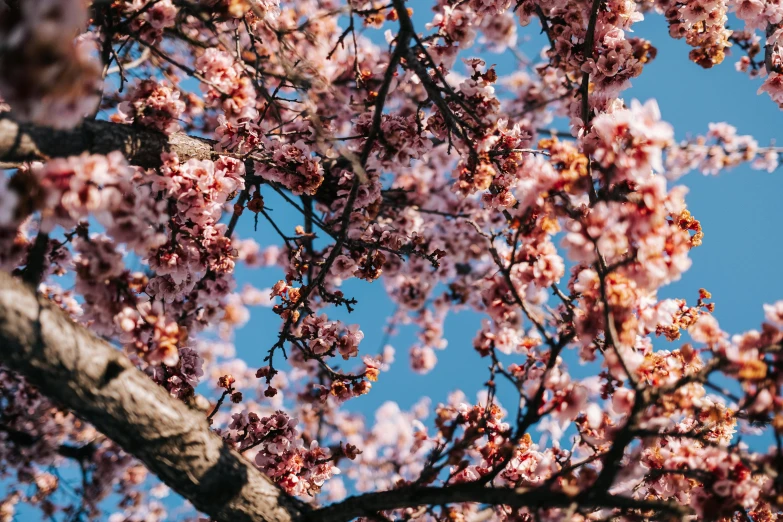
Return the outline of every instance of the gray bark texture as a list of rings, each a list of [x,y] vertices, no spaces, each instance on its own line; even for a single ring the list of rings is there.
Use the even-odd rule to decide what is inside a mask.
[[[45,161],[52,158],[72,156],[87,152],[94,154],[107,154],[113,151],[119,151],[128,159],[129,163],[145,168],[158,167],[161,163],[160,156],[162,152],[176,152],[182,162],[191,159],[214,159],[214,141],[194,137],[181,133],[169,135],[145,128],[105,121],[85,121],[80,125],[72,129],[62,130],[18,122],[6,115],[0,114],[0,166],[12,167],[27,161]]]
[[[121,351],[74,322],[57,306],[35,292],[32,287],[0,271],[0,363],[20,373],[43,393],[91,424],[143,463],[173,490],[192,502],[197,509],[220,522],[298,522],[304,519],[307,509],[302,503],[284,493],[250,462],[228,446],[210,430],[204,414],[171,397],[167,392],[134,366]]]

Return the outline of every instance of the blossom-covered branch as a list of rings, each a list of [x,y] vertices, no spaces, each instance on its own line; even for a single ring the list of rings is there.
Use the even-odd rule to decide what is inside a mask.
[[[39,296],[30,288],[6,274],[0,272],[0,341],[3,345],[0,362],[26,375],[29,382],[90,422],[145,464],[175,490],[218,521],[244,521],[263,520],[284,522],[299,520],[305,508],[277,488],[272,482],[210,431],[202,414],[173,399],[113,347],[71,321],[58,307]]]

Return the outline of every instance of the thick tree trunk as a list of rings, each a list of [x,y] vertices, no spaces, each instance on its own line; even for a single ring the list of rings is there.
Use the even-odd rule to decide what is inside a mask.
[[[134,366],[120,351],[75,323],[55,305],[33,291],[31,287],[0,271],[0,363],[20,373],[43,393],[90,423],[142,462],[176,492],[191,501],[196,508],[220,522],[296,522],[303,519],[307,507],[284,493],[246,459],[225,445],[221,439],[210,431],[204,415],[173,398]]]

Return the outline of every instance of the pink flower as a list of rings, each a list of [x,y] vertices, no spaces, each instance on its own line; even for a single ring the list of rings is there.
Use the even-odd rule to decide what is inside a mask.
[[[358,346],[364,337],[363,331],[359,330],[359,325],[349,325],[344,331],[338,342],[338,349],[340,353],[345,360],[358,355]]]
[[[650,171],[663,172],[662,150],[672,142],[673,132],[670,125],[659,120],[661,116],[656,102],[652,99],[643,105],[633,99],[630,109],[620,109],[610,113],[603,113],[593,120],[593,139],[587,142],[588,149],[603,166],[614,165],[620,177],[638,181],[650,176]],[[627,143],[633,143],[632,147],[628,148]]]
[[[768,93],[774,102],[779,104],[783,104],[783,75],[773,71],[765,80],[761,87],[758,89],[757,94],[764,92]]]
[[[156,30],[161,30],[173,26],[177,13],[177,8],[172,4],[171,0],[163,0],[155,3],[144,15],[145,20]]]
[[[766,320],[770,322],[770,323],[779,327],[783,327],[783,299],[771,305],[767,304],[763,305]]]
[[[710,344],[715,344],[723,340],[727,336],[720,328],[717,321],[712,315],[706,314],[702,314],[692,326],[688,330],[691,337],[695,342]]]
[[[496,15],[509,8],[511,4],[511,0],[468,0],[468,6],[479,16]]]
[[[410,351],[410,360],[411,368],[416,372],[422,374],[427,373],[433,369],[437,362],[437,358],[432,348],[425,346],[424,347],[418,346],[413,346]]]

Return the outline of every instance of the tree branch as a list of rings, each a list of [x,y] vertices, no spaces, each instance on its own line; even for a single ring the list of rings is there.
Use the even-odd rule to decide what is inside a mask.
[[[639,500],[623,496],[605,495],[591,499],[587,497],[573,496],[540,488],[527,489],[491,488],[472,483],[468,483],[449,487],[405,487],[393,490],[355,496],[316,511],[312,515],[312,519],[321,522],[342,522],[381,511],[424,505],[443,505],[453,503],[476,503],[494,505],[504,505],[516,508],[545,508],[568,507],[575,504],[582,508],[616,508],[626,510],[637,509],[647,511],[654,511],[659,514],[658,520],[677,519],[688,512],[688,508],[677,504],[657,501]]]
[[[0,167],[7,168],[13,167],[27,161],[44,161],[54,158],[78,155],[84,152],[95,154],[107,154],[113,151],[120,151],[131,164],[146,168],[161,166],[161,152],[175,152],[182,162],[192,158],[201,159],[215,159],[214,141],[178,133],[168,135],[152,130],[135,126],[104,121],[85,121],[80,125],[72,129],[62,130],[17,122],[6,115],[0,114]]]
[[[215,150],[216,141],[180,133],[167,135],[151,129],[106,121],[85,121],[75,128],[64,130],[18,122],[10,118],[8,114],[0,113],[0,169],[18,168],[23,162],[40,161],[79,155],[85,152],[92,154],[107,154],[114,151],[120,151],[130,164],[144,168],[155,168],[161,166],[161,153],[166,152],[176,153],[181,163],[190,159],[213,160],[222,155],[237,156],[230,154],[222,154]],[[327,178],[315,196],[316,200],[328,205],[334,201],[337,180]],[[252,168],[247,168],[248,177],[252,177]]]
[[[0,271],[0,362],[23,375],[33,385],[90,423],[143,463],[173,490],[192,502],[195,507],[220,522],[297,522],[303,520],[307,507],[284,493],[248,461],[230,448],[210,430],[204,415],[172,397],[140,371],[117,349],[70,320],[64,312],[23,283]]]
[[[601,4],[601,0],[593,0],[591,6],[590,15],[586,32],[583,51],[585,63],[593,59],[595,30],[597,21],[598,10]],[[585,132],[587,133],[590,125],[589,104],[589,78],[590,74],[587,69],[583,73],[580,87],[581,99],[581,110],[582,120]]]

